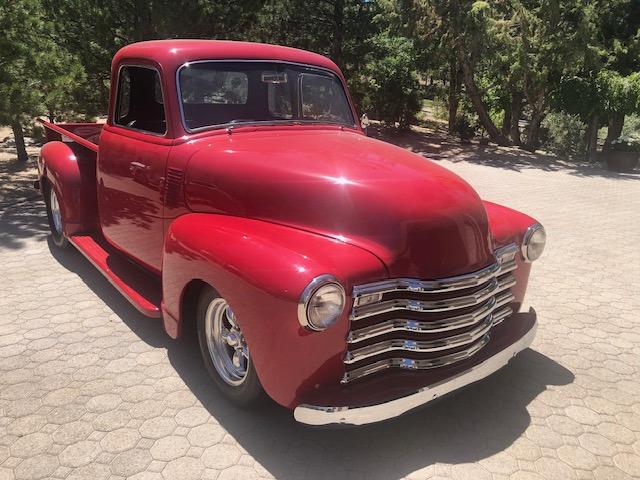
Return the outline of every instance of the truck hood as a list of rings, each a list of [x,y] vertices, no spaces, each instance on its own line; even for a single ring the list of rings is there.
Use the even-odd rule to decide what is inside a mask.
[[[491,241],[486,212],[477,193],[460,177],[417,154],[351,131],[306,129],[235,132],[234,134],[207,137],[206,146],[196,152],[189,161],[185,181],[185,197],[190,209],[197,212],[221,213],[269,221],[326,235],[368,250],[383,261],[392,277],[440,278],[478,270],[492,261]]]

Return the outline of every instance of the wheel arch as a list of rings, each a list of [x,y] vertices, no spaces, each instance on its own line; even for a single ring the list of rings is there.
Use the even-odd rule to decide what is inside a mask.
[[[44,195],[47,182],[55,190],[60,206],[66,236],[93,230],[96,224],[97,212],[95,165],[96,153],[86,151],[83,147],[58,141],[47,142],[42,148],[39,159],[39,179]]]

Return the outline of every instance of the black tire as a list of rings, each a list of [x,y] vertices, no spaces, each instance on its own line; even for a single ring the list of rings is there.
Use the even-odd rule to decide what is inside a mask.
[[[244,408],[256,405],[262,402],[265,398],[265,394],[249,356],[247,363],[246,374],[240,385],[232,385],[227,382],[219,372],[214,363],[212,356],[216,353],[210,353],[210,349],[208,345],[206,330],[206,321],[207,311],[212,302],[223,300],[222,298],[213,288],[205,287],[202,291],[199,298],[197,309],[197,325],[198,341],[204,365],[209,375],[219,390],[231,401],[236,405]]]
[[[59,228],[56,225],[54,218],[54,214],[52,210],[52,194],[56,196],[57,200],[57,194],[49,182],[43,180],[43,193],[48,221],[50,229],[51,238],[56,247],[63,249],[67,249],[70,247],[70,243],[68,239],[64,234],[63,227],[63,221],[61,215],[59,221],[60,221]]]

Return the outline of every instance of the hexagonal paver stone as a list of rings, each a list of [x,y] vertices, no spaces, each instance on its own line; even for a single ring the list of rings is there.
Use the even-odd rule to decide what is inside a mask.
[[[451,477],[456,480],[491,480],[492,477],[490,473],[479,465],[472,464],[463,464],[453,465],[451,469]]]
[[[38,432],[18,438],[11,446],[11,456],[25,458],[46,452],[52,444],[53,442],[49,434]]]
[[[632,480],[632,478],[624,472],[613,466],[599,466],[593,471],[593,475],[595,480]]]
[[[82,421],[77,421],[61,425],[53,434],[53,440],[57,443],[65,445],[73,444],[85,439],[92,433],[92,427],[90,423]]]
[[[190,447],[188,440],[184,437],[175,435],[162,438],[156,441],[149,451],[154,459],[165,461],[170,461],[176,459],[185,455]]]
[[[140,433],[145,437],[155,439],[170,435],[176,429],[177,425],[173,418],[165,417],[157,417],[145,421],[140,427]]]
[[[78,390],[71,388],[60,388],[62,389],[55,390],[46,395],[43,399],[44,405],[54,406],[58,406],[69,405],[78,395]]]
[[[161,473],[157,472],[145,471],[146,472],[141,472],[128,478],[127,480],[164,480],[164,479]]]
[[[115,409],[122,401],[121,397],[117,395],[107,393],[92,398],[87,402],[86,407],[89,411],[94,412],[100,413]]]
[[[518,464],[516,459],[511,454],[503,452],[499,452],[491,456],[483,459],[479,463],[488,471],[494,474],[498,474],[509,475],[518,470]]]
[[[606,457],[612,457],[617,451],[616,445],[605,437],[596,433],[585,433],[579,437],[579,442],[582,447],[594,454]]]
[[[121,428],[109,432],[101,439],[100,444],[102,450],[112,453],[118,453],[135,447],[141,437],[138,431],[134,429],[125,428]]]
[[[136,385],[125,389],[121,394],[122,399],[127,402],[135,403],[140,402],[144,400],[151,399],[155,393],[155,389],[151,386],[147,385]]]
[[[178,425],[189,427],[193,427],[204,424],[210,417],[209,412],[205,408],[196,406],[183,409],[178,412],[175,418]]]
[[[598,425],[602,421],[599,414],[588,408],[580,406],[573,405],[566,408],[565,411],[568,416],[577,422],[582,424],[589,425]]]
[[[105,412],[98,415],[92,422],[94,429],[107,432],[121,428],[127,425],[131,419],[131,415],[125,410],[120,410],[118,409]]]
[[[635,478],[640,478],[640,456],[630,453],[620,453],[614,457],[614,462],[617,467],[629,475]]]
[[[229,467],[235,464],[240,459],[241,454],[240,450],[235,445],[223,443],[219,443],[206,449],[203,453],[201,458],[206,467],[221,470]]]
[[[260,478],[257,472],[252,468],[248,466],[238,465],[226,469],[220,473],[216,480],[256,480]]]
[[[204,469],[204,467],[201,460],[189,457],[182,457],[168,463],[164,468],[162,472],[163,477],[167,480],[171,480],[179,478],[182,480],[199,480],[202,476]]]
[[[10,450],[9,448],[4,446],[0,446],[0,465],[8,458],[10,454]]]
[[[109,466],[98,463],[93,463],[72,470],[65,480],[105,480],[111,476]]]
[[[200,425],[191,429],[187,435],[187,438],[191,445],[199,447],[209,447],[219,442],[223,439],[226,432],[222,427],[216,424],[203,424],[205,425]]]
[[[29,415],[17,419],[11,422],[7,425],[7,433],[19,436],[25,435],[36,432],[42,428],[46,423],[45,417],[41,415]]]
[[[535,468],[545,479],[554,480],[568,480],[576,478],[576,471],[563,462],[554,458],[543,457],[535,462]]]
[[[584,470],[592,470],[598,465],[598,461],[594,455],[581,447],[572,445],[564,445],[557,450],[558,456],[561,460],[574,468]]]
[[[28,479],[40,479],[49,478],[59,465],[57,457],[52,455],[40,454],[24,460],[15,468],[15,476],[17,480]]]
[[[97,457],[100,452],[100,449],[98,443],[93,441],[84,440],[66,447],[59,455],[60,463],[63,465],[71,467],[78,467],[90,463]]]
[[[156,400],[145,400],[138,403],[133,406],[130,411],[131,416],[134,418],[148,419],[159,416],[163,413],[166,408],[164,404],[160,401]]]
[[[119,475],[125,477],[129,477],[146,469],[152,460],[150,453],[146,450],[136,448],[131,450],[126,451],[119,454],[114,458],[110,465],[111,471],[114,475]]]

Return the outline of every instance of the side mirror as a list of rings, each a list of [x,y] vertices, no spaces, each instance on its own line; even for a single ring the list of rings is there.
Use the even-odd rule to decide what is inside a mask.
[[[370,121],[366,113],[363,113],[360,119],[360,125],[365,134],[367,134],[367,129],[370,124]]]

